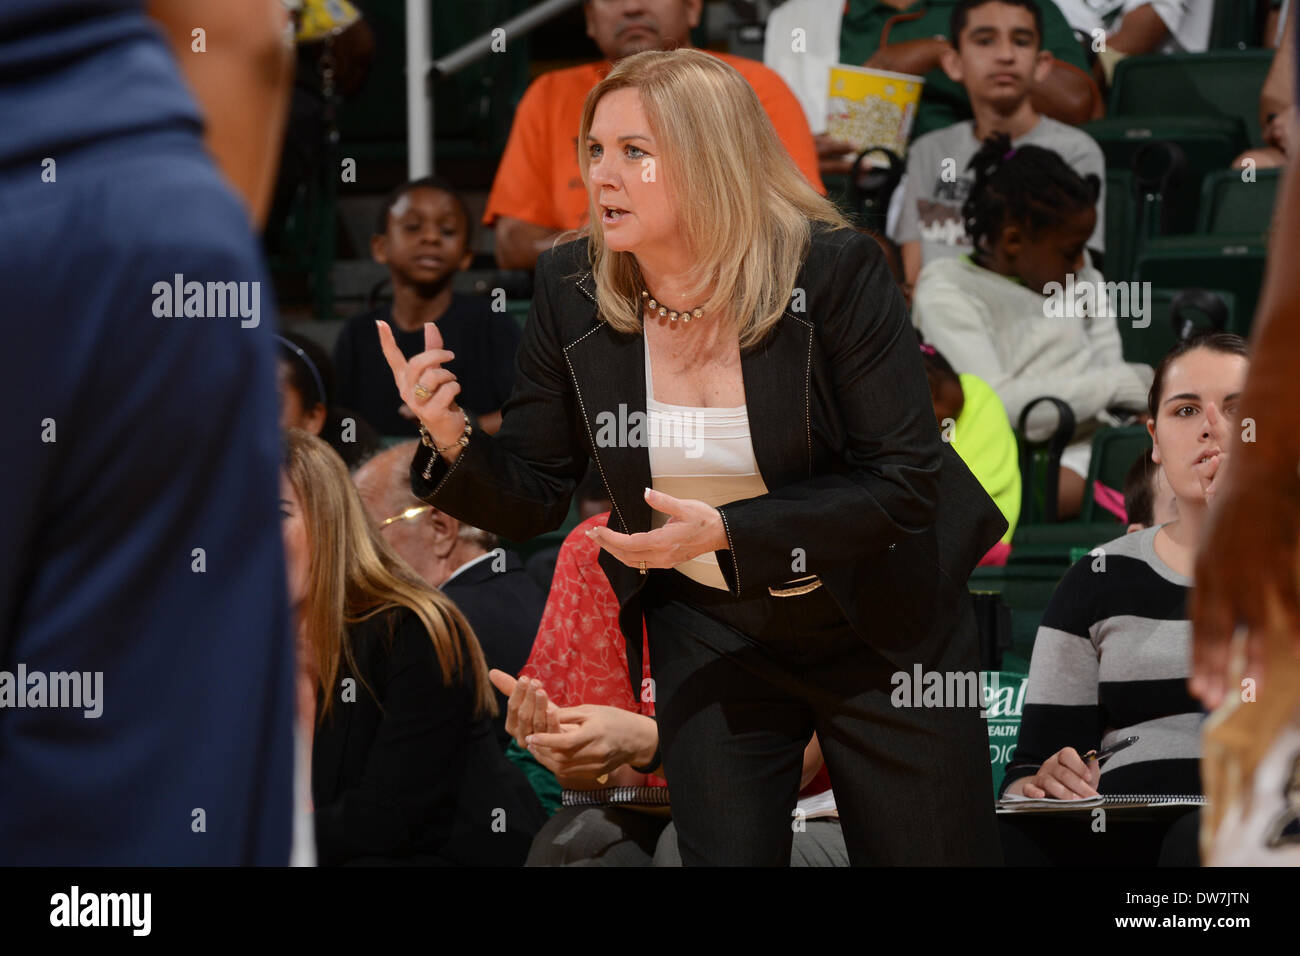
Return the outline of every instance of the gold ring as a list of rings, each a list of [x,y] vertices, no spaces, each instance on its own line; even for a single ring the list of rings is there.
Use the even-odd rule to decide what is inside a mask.
[[[640,574],[644,575],[647,574],[645,563],[644,561],[640,561],[639,566]]]
[[[415,395],[421,399],[427,399],[433,394],[430,390],[422,384],[417,383],[413,390]]]

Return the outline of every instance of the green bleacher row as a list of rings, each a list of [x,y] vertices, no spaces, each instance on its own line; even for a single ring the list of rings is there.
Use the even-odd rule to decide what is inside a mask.
[[[1235,157],[1262,143],[1258,112],[1259,93],[1272,60],[1272,50],[1251,49],[1202,53],[1130,57],[1117,65],[1106,118],[1083,126],[1102,148],[1107,169],[1105,277],[1110,281],[1151,282],[1157,311],[1148,330],[1126,329],[1125,348],[1129,360],[1150,362],[1164,353],[1174,340],[1169,311],[1175,293],[1190,286],[1216,292],[1227,309],[1226,329],[1246,334],[1257,302],[1264,269],[1265,244],[1278,182],[1278,170],[1238,171],[1228,168]]]

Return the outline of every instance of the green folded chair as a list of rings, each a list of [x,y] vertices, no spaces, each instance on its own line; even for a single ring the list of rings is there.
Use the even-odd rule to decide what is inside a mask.
[[[1151,282],[1154,288],[1178,288],[1197,287],[1222,290],[1233,295],[1232,321],[1227,330],[1247,335],[1257,306],[1264,273],[1267,249],[1261,238],[1206,235],[1158,236],[1147,240],[1139,255],[1136,270],[1138,280]]]
[[[1199,210],[1197,232],[1203,234],[1262,237],[1266,235],[1270,226],[1280,181],[1281,168],[1253,170],[1253,180],[1243,179],[1243,170],[1225,169],[1207,174],[1204,180]]]
[[[1198,53],[1154,54],[1128,57],[1117,63],[1108,105],[1107,117],[1238,117],[1244,125],[1249,145],[1262,145],[1258,111],[1259,93],[1272,60],[1273,50],[1249,49]]]
[[[1054,566],[1009,566],[1000,568],[986,567],[976,568],[968,583],[969,590],[976,594],[996,594],[1010,610],[1011,630],[1011,645],[1003,656],[1002,667],[1027,666],[1038,626],[1065,569]]]
[[[1117,319],[1125,361],[1145,363],[1154,367],[1180,339],[1180,329],[1175,324],[1175,308],[1179,327],[1188,322],[1195,329],[1216,329],[1232,331],[1236,329],[1236,296],[1227,290],[1181,289],[1152,287],[1146,324],[1140,328],[1134,318]],[[1216,315],[1206,308],[1204,296],[1217,301]]]
[[[515,299],[506,301],[506,312],[513,317],[521,330],[525,328],[531,305],[531,299]]]
[[[1135,243],[1137,223],[1137,197],[1134,191],[1132,173],[1126,169],[1107,169],[1105,181],[1105,231],[1104,274],[1107,279],[1115,281],[1125,281],[1131,278],[1134,263]]]
[[[1112,513],[1098,504],[1095,498],[1095,486],[1098,482],[1122,494],[1126,475],[1138,455],[1149,454],[1151,447],[1150,435],[1143,424],[1123,427],[1102,429],[1094,436],[1091,456],[1080,518],[1083,523],[1101,522],[1109,519],[1115,522],[1112,526],[1116,531],[1111,537],[1118,537],[1125,528]]]
[[[1135,229],[1134,242],[1140,242],[1143,234],[1182,233],[1194,230],[1203,178],[1210,173],[1225,169],[1249,144],[1246,129],[1240,117],[1224,115],[1196,116],[1171,115],[1167,116],[1118,116],[1083,124],[1081,128],[1095,139],[1104,154],[1107,169],[1127,172],[1136,178],[1135,166],[1164,166],[1158,144],[1174,143],[1182,157],[1181,169],[1168,180],[1160,196],[1139,197],[1147,206],[1159,199],[1157,220],[1149,227],[1140,223]],[[1108,275],[1127,278],[1109,267]]]

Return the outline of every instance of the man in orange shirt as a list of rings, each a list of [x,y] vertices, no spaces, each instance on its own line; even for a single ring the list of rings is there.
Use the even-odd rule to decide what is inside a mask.
[[[587,196],[579,172],[577,135],[585,96],[609,71],[616,60],[646,50],[690,47],[689,31],[699,23],[703,0],[585,0],[586,31],[606,57],[604,61],[546,73],[535,80],[521,99],[486,207],[483,224],[495,228],[496,259],[502,268],[533,270],[539,252],[549,248],[558,232],[582,227],[587,217]],[[801,106],[779,75],[755,60],[708,51],[733,67],[752,85],[782,142],[815,189],[824,194],[813,138]]]

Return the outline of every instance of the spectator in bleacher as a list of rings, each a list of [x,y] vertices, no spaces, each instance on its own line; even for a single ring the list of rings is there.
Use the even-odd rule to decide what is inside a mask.
[[[1149,398],[1152,462],[1162,466],[1178,504],[1174,521],[1115,539],[1084,557],[1067,572],[1047,608],[1035,640],[1018,743],[1005,777],[1004,793],[1067,799],[1103,794],[1201,794],[1199,767],[1202,710],[1188,693],[1191,641],[1187,607],[1194,557],[1207,516],[1207,489],[1226,451],[1221,440],[1224,421],[1231,427],[1247,371],[1245,342],[1237,335],[1209,332],[1179,344],[1159,364]],[[1130,736],[1140,738],[1101,766],[1083,756]]]
[[[1111,84],[1116,63],[1129,56],[1154,53],[1203,52],[1208,48],[1216,0],[1055,0],[1068,23],[1096,53],[1094,76],[1103,89]]]
[[[1295,119],[1295,45],[1289,41],[1292,15],[1291,5],[1287,5],[1282,36],[1289,38],[1287,42],[1279,43],[1261,89],[1259,101],[1259,114],[1264,147],[1247,150],[1233,161],[1233,168],[1243,168],[1252,160],[1256,169],[1280,167],[1285,164],[1289,149],[1289,142]]]
[[[1126,475],[1123,496],[1127,525],[1126,534],[1169,523],[1177,518],[1176,498],[1165,476],[1163,467],[1154,463],[1147,452],[1136,459]]]
[[[486,664],[474,632],[451,600],[427,584],[385,543],[369,521],[343,464],[324,442],[300,430],[289,430],[281,492],[281,516],[290,591],[308,672],[317,688],[312,783],[317,853],[321,865],[391,864],[520,865],[544,816],[528,783],[500,751],[490,726],[495,710]],[[504,810],[504,831],[498,833],[492,822]]]
[[[560,788],[587,791],[611,787],[664,787],[664,777],[632,768],[651,759],[659,744],[648,650],[643,631],[642,692],[634,696],[626,679],[627,666],[617,598],[596,561],[601,547],[586,534],[589,528],[607,526],[609,512],[588,518],[566,536],[557,565],[556,576],[534,648],[517,680],[495,669],[489,676],[498,689],[510,695],[507,723],[519,747],[526,748],[536,762],[532,780],[544,799],[554,801]],[[670,817],[607,802],[599,806],[560,807],[536,836],[527,865],[629,866],[682,865]],[[791,866],[849,865],[838,818],[817,817],[798,821],[791,852]],[[834,806],[820,747],[815,734],[805,749],[800,794],[802,799],[820,794]]]
[[[332,405],[330,399],[334,392],[333,366],[326,351],[310,338],[290,332],[277,336],[279,350],[277,363],[282,429],[299,428],[323,439],[338,452],[350,471],[381,447],[379,436],[359,414]]]
[[[384,436],[415,437],[418,423],[400,398],[375,337],[375,321],[387,321],[403,354],[411,357],[423,350],[425,323],[436,323],[446,347],[456,354],[447,367],[456,369],[462,389],[458,399],[482,431],[492,434],[500,427],[501,408],[513,387],[514,357],[521,337],[517,322],[506,313],[495,311],[487,298],[453,292],[455,274],[470,267],[472,222],[463,199],[447,182],[429,177],[403,184],[387,196],[379,212],[371,242],[372,257],[389,270],[393,296],[392,303],[348,320],[334,345],[339,404],[357,411]]]
[[[1124,362],[1116,316],[1108,305],[1101,274],[1085,265],[1084,250],[1094,228],[1098,178],[1080,176],[1055,153],[1035,146],[1012,147],[1005,133],[990,138],[971,161],[976,180],[962,211],[973,246],[972,254],[935,260],[922,270],[913,299],[913,320],[925,340],[941,350],[958,372],[978,375],[997,392],[1014,426],[1030,401],[1048,394],[1064,400],[1075,414],[1076,430],[1061,459],[1058,513],[1063,519],[1079,514],[1090,459],[1092,434],[1100,424],[1122,424],[1141,417],[1152,376],[1150,366]],[[1056,413],[1045,405],[1035,409],[1026,427],[1032,438],[1051,428]],[[1091,306],[1078,292],[1092,290]]]
[[[561,233],[583,227],[589,203],[579,168],[578,128],[586,95],[624,57],[647,50],[666,50],[691,47],[690,31],[699,23],[703,0],[585,0],[586,31],[605,58],[601,61],[544,73],[532,82],[517,107],[512,127],[487,203],[483,223],[495,229],[496,260],[502,268],[532,271],[540,252],[550,247]],[[824,193],[811,133],[799,103],[779,76],[757,60],[706,50],[739,71],[756,92],[783,145],[815,190]]]
[[[847,173],[846,145],[826,137],[829,66],[842,63],[920,76],[926,80],[911,134],[914,138],[972,117],[972,107],[961,81],[954,79],[941,67],[946,54],[951,51],[952,23],[959,0],[787,0],[768,17],[763,60],[785,79],[803,106],[816,139],[823,174]],[[1040,7],[1039,43],[1050,55],[1031,94],[1034,110],[1067,124],[1078,124],[1101,116],[1103,101],[1091,76],[1083,49],[1057,7],[1048,0]],[[803,30],[800,45],[795,45],[792,30]]]
[[[1004,565],[1010,553],[1012,539],[1021,509],[1021,481],[1017,441],[1001,401],[991,387],[977,376],[969,374],[958,375],[946,359],[931,345],[922,343],[920,347],[930,388],[935,415],[944,440],[950,442],[995,502],[1009,524],[1001,540],[981,559],[980,565]]]
[[[941,65],[948,76],[966,89],[974,116],[915,139],[909,147],[899,216],[892,238],[900,245],[906,284],[914,285],[922,267],[940,257],[954,257],[971,249],[963,224],[962,206],[969,194],[974,177],[967,164],[992,133],[1007,133],[1013,146],[1033,145],[1053,150],[1081,176],[1096,175],[1103,182],[1106,169],[1101,149],[1088,134],[1037,112],[1032,93],[1051,71],[1053,58],[1042,46],[1042,9],[1036,0],[960,0],[952,7],[950,32],[954,45],[943,54]],[[1104,251],[1104,194],[1099,188],[1095,204],[1096,222],[1086,244],[1095,254]]]
[[[525,571],[517,553],[499,547],[496,535],[468,525],[417,499],[411,492],[409,465],[417,443],[413,441],[393,446],[367,461],[353,477],[366,509],[382,536],[427,584],[441,589],[466,617],[478,639],[488,666],[515,674],[528,658],[542,615],[546,596]],[[510,739],[505,729],[505,696],[500,696],[494,725],[503,751]]]

